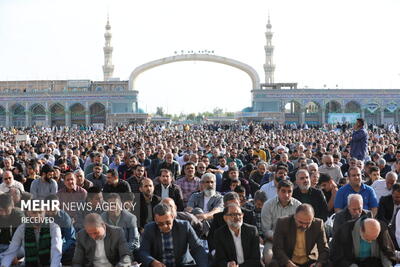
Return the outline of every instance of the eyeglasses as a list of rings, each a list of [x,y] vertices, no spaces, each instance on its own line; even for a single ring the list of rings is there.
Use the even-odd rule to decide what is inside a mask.
[[[243,215],[243,213],[229,213],[231,214],[226,214],[226,216],[235,217],[242,217]]]

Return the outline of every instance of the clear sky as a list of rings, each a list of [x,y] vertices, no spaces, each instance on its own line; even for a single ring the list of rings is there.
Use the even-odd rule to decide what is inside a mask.
[[[332,88],[400,88],[400,15],[400,1],[341,0],[333,1],[309,0],[206,0],[200,1],[180,0],[0,0],[0,80],[57,79],[81,79],[102,80],[103,51],[105,26],[108,12],[112,28],[113,62],[115,66],[114,76],[127,81],[131,72],[139,65],[161,58],[174,55],[174,51],[189,50],[214,50],[216,55],[232,58],[252,66],[264,81],[263,65],[265,60],[264,52],[266,23],[269,11],[274,34],[273,43],[275,47],[274,60],[276,65],[275,82],[298,82],[300,87],[321,88],[325,85]],[[162,106],[169,113],[209,111],[216,107],[229,111],[238,111],[251,105],[251,82],[248,76],[240,70],[216,63],[200,62],[181,62],[158,67],[143,73],[136,81],[139,92],[139,106],[148,112],[155,112],[156,106]]]

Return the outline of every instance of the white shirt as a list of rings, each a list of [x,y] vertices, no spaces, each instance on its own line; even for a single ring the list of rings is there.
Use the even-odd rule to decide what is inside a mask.
[[[96,267],[113,267],[111,263],[108,260],[105,254],[104,241],[104,239],[106,235],[103,235],[105,236],[101,239],[95,240],[96,244],[95,252],[93,262],[93,266]]]
[[[4,182],[0,184],[0,193],[5,193],[9,192],[10,188],[11,187],[15,187],[19,189],[23,192],[25,191],[24,188],[23,184],[15,180],[13,180],[11,184],[9,186]]]
[[[162,183],[161,186],[161,197],[162,199],[169,198],[169,189],[170,185],[169,184],[166,188]]]
[[[7,250],[1,254],[3,257],[1,261],[1,266],[5,266],[7,267],[11,266],[13,259],[19,254],[20,250],[24,251],[25,234],[25,230],[26,224],[22,224],[18,226],[18,227],[12,238],[12,240]],[[50,223],[51,248],[50,257],[51,255],[50,263],[50,267],[61,267],[62,250],[62,246],[63,242],[62,240],[60,227],[54,223]]]
[[[392,192],[392,190],[387,189],[386,182],[386,180],[384,179],[378,179],[380,180],[376,180],[371,186],[375,191],[378,201],[379,203],[379,201],[382,196],[386,196],[391,194]]]
[[[239,229],[239,233],[237,237],[234,232],[229,228],[230,231],[232,235],[235,247],[237,259],[237,264],[239,265],[243,263],[244,261],[244,256],[242,244],[241,235],[241,229]]]
[[[260,189],[266,193],[267,199],[268,200],[273,198],[277,196],[277,187],[276,189],[274,181],[271,181],[266,184],[263,185]]]

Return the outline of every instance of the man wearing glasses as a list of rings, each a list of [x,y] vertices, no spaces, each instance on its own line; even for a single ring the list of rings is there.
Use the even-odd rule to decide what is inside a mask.
[[[226,224],[217,230],[214,235],[215,248],[216,252],[213,266],[218,267],[237,267],[241,266],[246,267],[261,267],[259,240],[258,232],[255,226],[243,223],[243,213],[239,205],[235,204],[229,204],[224,208],[223,217]]]
[[[208,258],[204,249],[201,245],[201,242],[189,222],[175,219],[175,213],[171,207],[171,206],[161,203],[154,207],[154,222],[148,223],[145,227],[139,252],[139,256],[143,264],[143,267],[163,267],[186,266],[208,267]],[[191,255],[197,264],[192,265],[185,257],[188,247]]]

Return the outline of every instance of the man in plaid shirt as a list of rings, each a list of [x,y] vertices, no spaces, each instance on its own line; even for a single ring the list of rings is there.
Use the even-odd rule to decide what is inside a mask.
[[[185,164],[183,168],[184,172],[184,176],[176,181],[176,184],[180,186],[182,190],[184,206],[186,207],[188,201],[192,193],[197,191],[199,190],[200,182],[200,178],[196,177],[195,176],[195,165],[193,162],[189,162]]]

